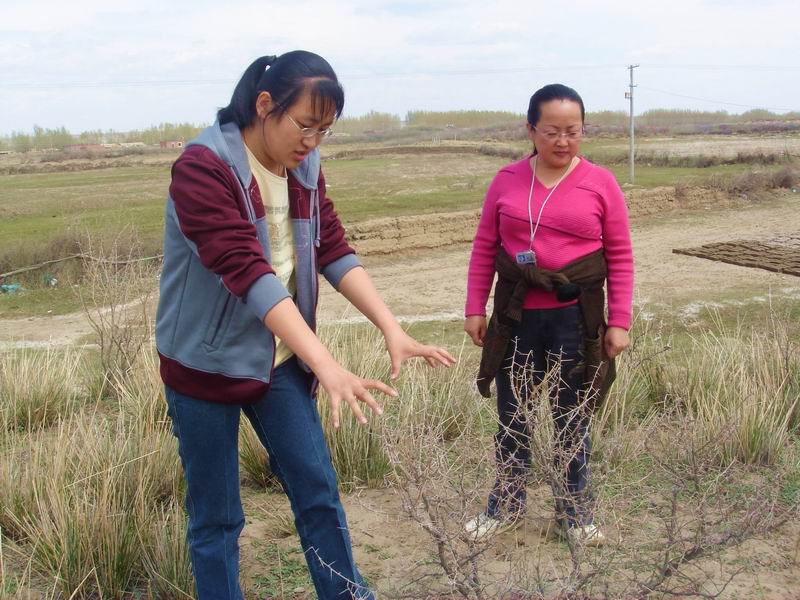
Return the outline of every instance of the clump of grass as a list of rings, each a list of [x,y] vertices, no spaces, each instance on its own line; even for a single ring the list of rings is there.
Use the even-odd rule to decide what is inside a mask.
[[[341,406],[340,428],[336,431],[332,426],[329,399],[324,389],[320,385],[318,405],[332,459],[341,487],[348,489],[363,486],[381,486],[390,469],[377,434],[376,417],[370,416],[368,426],[359,425],[347,406]],[[337,326],[323,328],[320,333],[321,340],[331,351],[343,367],[364,378],[387,380],[389,372],[388,359],[380,334],[372,328]],[[376,398],[388,411],[394,399],[384,399],[379,393]]]
[[[152,527],[143,537],[143,563],[148,582],[148,590],[153,598],[168,598],[192,600],[195,596],[195,585],[191,570],[189,553],[186,538],[187,518],[184,510],[175,504],[159,508],[155,518],[151,518]]]
[[[159,373],[159,361],[156,353],[152,347],[144,347],[132,359],[129,370],[124,376],[120,373],[112,373],[114,390],[117,390],[116,404],[120,413],[132,421],[139,421],[157,430],[167,430],[172,426],[167,416],[167,405],[165,397],[164,386]],[[87,373],[87,377],[96,376],[91,373]]]
[[[776,171],[751,171],[734,176],[717,175],[710,177],[708,185],[713,188],[718,189],[730,194],[751,195],[770,190],[793,188],[800,180],[796,163],[790,163]]]
[[[0,416],[0,422],[3,432],[14,429],[29,430],[50,425],[59,419],[68,416],[77,410],[80,405],[81,383],[77,377],[82,357],[81,353],[73,350],[57,350],[48,348],[44,350],[28,349],[0,354]]]
[[[772,314],[764,325],[747,328],[741,323],[731,327],[712,315],[711,329],[691,338],[678,349],[673,349],[673,340],[648,322],[637,319],[633,329],[631,348],[617,359],[618,377],[606,401],[595,416],[592,434],[599,454],[609,445],[602,442],[607,436],[632,431],[660,415],[671,415],[676,412],[689,419],[698,444],[703,445],[714,439],[719,464],[724,465],[736,461],[746,464],[774,465],[780,460],[789,443],[789,437],[800,423],[800,360],[796,338],[789,318]]]
[[[645,318],[639,313],[635,316],[631,332],[631,347],[616,359],[617,377],[604,403],[598,409],[593,430],[599,436],[605,435],[612,431],[625,430],[647,420],[650,415],[664,407],[671,400],[674,374],[670,360],[672,351],[672,341],[663,330],[663,326]]]
[[[773,188],[782,188],[787,189],[796,187],[800,181],[800,175],[794,167],[786,166],[772,174],[772,179],[771,183]]]
[[[451,440],[461,434],[475,416],[477,392],[474,388],[475,365],[463,360],[450,369],[441,368],[431,369],[422,362],[411,362],[404,365],[399,380],[393,383],[400,393],[398,398],[376,397],[386,411],[381,419],[371,417],[368,426],[359,425],[347,407],[343,406],[341,424],[337,431],[326,425],[326,436],[341,486],[346,490],[361,486],[375,487],[383,485],[392,468],[381,439],[382,420],[392,421],[394,427],[411,431],[434,422],[443,437]],[[344,367],[363,377],[388,381],[390,366],[383,339],[376,329],[361,327],[349,327],[338,325],[322,329],[321,338]],[[329,401],[323,388],[319,391],[319,410],[324,424],[330,424]]]
[[[497,145],[481,144],[478,148],[478,152],[483,155],[490,156],[495,156],[505,158],[511,160],[518,160],[524,155],[524,151],[510,146],[501,146]]]
[[[681,386],[681,401],[690,415],[695,419],[698,435],[705,440],[725,440],[717,446],[721,465],[737,460],[747,464],[775,465],[788,446],[791,431],[797,427],[800,416],[800,364],[797,345],[792,339],[787,321],[772,318],[765,329],[746,331],[740,324],[734,328],[719,327],[717,332],[708,332],[698,337],[685,357],[685,378]]]
[[[147,574],[177,572],[176,554],[164,551],[164,529],[154,526],[154,516],[179,511],[183,485],[175,443],[169,431],[120,412],[110,416],[101,411],[94,414],[77,414],[61,421],[54,429],[15,433],[9,444],[10,450],[0,458],[0,528],[29,554],[31,564],[38,575],[50,578],[64,597],[92,597],[117,598],[137,588]],[[185,545],[185,539],[180,537],[171,544]],[[145,558],[154,567],[147,571]],[[145,548],[156,548],[147,554]]]

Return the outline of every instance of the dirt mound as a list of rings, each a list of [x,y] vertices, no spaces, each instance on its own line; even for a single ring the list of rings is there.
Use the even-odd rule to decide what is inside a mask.
[[[430,249],[471,242],[474,236],[480,214],[478,210],[376,219],[347,226],[348,238],[359,253],[365,255],[377,255],[412,249]],[[718,190],[702,188],[657,187],[659,188],[630,190],[624,193],[631,218],[645,217],[675,210],[694,209],[708,207],[720,208],[732,206],[743,201]]]
[[[174,162],[178,155],[176,152],[165,152],[161,151],[142,154],[131,154],[119,156],[108,155],[89,158],[71,158],[40,156],[32,158],[27,157],[23,160],[13,160],[0,161],[0,175],[10,175],[91,171],[101,169],[136,167],[149,167],[154,166],[167,168]]]
[[[409,249],[430,249],[472,241],[476,229],[480,211],[472,210],[452,213],[444,213],[425,215],[376,219],[352,225],[347,227],[347,238],[360,254],[368,255],[377,254],[386,254]]]
[[[393,155],[452,154],[475,154],[479,152],[479,145],[475,144],[443,144],[441,145],[416,145],[364,148],[353,150],[346,150],[329,154],[324,158],[329,160],[346,159],[360,159],[370,157]]]
[[[512,160],[516,160],[522,157],[523,153],[519,148],[502,144],[487,142],[479,143],[440,143],[432,145],[413,145],[363,148],[336,152],[323,156],[323,160],[352,160],[383,156],[410,155],[474,154],[503,157]]]

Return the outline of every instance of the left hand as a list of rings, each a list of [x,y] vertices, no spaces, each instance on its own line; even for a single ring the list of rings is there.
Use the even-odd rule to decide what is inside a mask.
[[[629,347],[630,341],[628,331],[620,327],[608,327],[605,334],[604,343],[606,355],[612,359],[616,357]]]
[[[443,348],[429,345],[422,344],[407,334],[402,329],[398,329],[385,337],[386,345],[391,361],[391,379],[395,379],[399,376],[401,365],[407,358],[418,357],[423,357],[430,367],[434,367],[439,364],[449,367],[456,363],[456,359]]]

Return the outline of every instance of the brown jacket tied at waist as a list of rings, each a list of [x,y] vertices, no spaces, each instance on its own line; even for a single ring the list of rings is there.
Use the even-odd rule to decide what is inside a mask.
[[[477,385],[482,396],[490,398],[490,384],[501,367],[511,340],[513,327],[521,321],[523,304],[529,288],[535,287],[550,291],[556,291],[560,300],[578,299],[585,326],[584,357],[584,381],[586,385],[587,401],[593,409],[599,406],[606,395],[615,377],[615,362],[606,356],[603,343],[606,328],[604,283],[607,275],[607,265],[602,249],[575,260],[558,271],[552,271],[541,269],[531,264],[518,264],[502,249],[498,252],[495,262],[498,279],[495,287],[494,306],[483,345]]]

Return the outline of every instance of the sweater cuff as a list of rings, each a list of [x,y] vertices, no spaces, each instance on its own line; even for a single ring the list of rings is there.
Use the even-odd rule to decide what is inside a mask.
[[[347,272],[356,267],[362,266],[361,262],[355,254],[346,254],[324,267],[321,272],[331,285],[338,291],[341,280]]]
[[[269,273],[260,277],[251,285],[246,294],[245,298],[245,302],[260,320],[263,321],[266,315],[279,301],[292,297],[274,273]]]
[[[465,317],[474,316],[486,316],[487,314],[485,304],[483,305],[477,304],[473,302],[467,302],[465,306],[464,313]]]
[[[629,316],[628,318],[615,316],[614,318],[609,318],[608,323],[608,327],[618,327],[623,329],[629,331],[631,324],[631,319]]]

